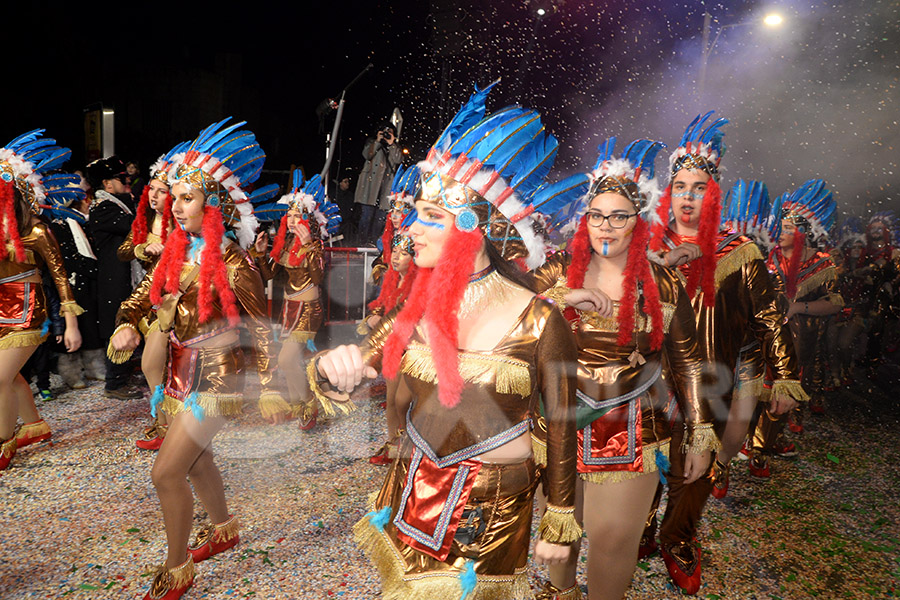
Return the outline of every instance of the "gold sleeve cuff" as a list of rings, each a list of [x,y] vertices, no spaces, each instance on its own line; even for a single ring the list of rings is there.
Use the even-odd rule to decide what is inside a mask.
[[[290,414],[291,408],[287,401],[283,398],[281,394],[276,392],[264,392],[260,395],[259,402],[259,407],[261,415],[266,419],[271,419],[279,415],[285,415]]]
[[[357,408],[350,398],[349,394],[331,390],[330,386],[325,378],[320,376],[317,368],[318,356],[310,360],[307,366],[307,374],[310,387],[311,390],[327,416],[335,416],[338,409],[346,415]]]
[[[60,315],[71,314],[74,316],[79,316],[85,312],[83,308],[78,305],[75,301],[61,302],[59,313],[60,311]]]
[[[682,446],[682,452],[687,453],[700,454],[706,451],[718,451],[721,447],[720,442],[714,430],[712,423],[689,423],[686,425],[687,431]]]
[[[557,544],[569,544],[580,539],[582,535],[582,530],[574,517],[574,507],[559,507],[548,504],[539,524],[539,536],[545,541]]]
[[[780,394],[788,396],[798,402],[805,402],[809,401],[809,396],[802,387],[800,382],[796,380],[780,380],[774,382],[772,388],[772,397]]]
[[[356,333],[360,335],[365,336],[369,334],[371,330],[367,324],[367,318],[362,319],[357,325],[356,329]]]
[[[545,291],[542,295],[554,302],[560,311],[564,311],[567,306],[565,298],[572,290],[561,281],[557,281],[556,285]]]
[[[141,261],[146,262],[150,261],[155,257],[146,254],[145,250],[149,242],[147,243],[139,244],[134,247],[133,252],[136,258]]]
[[[133,350],[128,350],[120,351],[115,349],[112,344],[112,338],[119,332],[126,328],[129,328],[140,334],[140,332],[135,326],[130,323],[123,323],[116,327],[110,339],[107,349],[107,356],[113,364],[122,364],[128,361],[131,357],[133,353]]]

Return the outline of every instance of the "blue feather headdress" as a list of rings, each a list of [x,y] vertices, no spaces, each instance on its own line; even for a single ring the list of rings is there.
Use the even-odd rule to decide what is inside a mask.
[[[735,182],[726,195],[723,201],[721,217],[723,227],[753,237],[766,245],[770,244],[768,228],[771,211],[771,202],[766,185],[760,181],[739,179]]]
[[[866,228],[867,231],[874,223],[882,223],[889,232],[890,238],[888,243],[895,248],[900,244],[900,218],[891,210],[876,212],[870,219]]]
[[[285,211],[296,210],[301,212],[311,225],[311,233],[320,239],[327,239],[337,233],[342,219],[340,215],[338,206],[327,199],[321,177],[317,174],[305,182],[301,169],[295,169],[292,175],[292,185],[291,192],[281,197],[276,204],[283,206]],[[313,222],[318,227],[312,227]]]
[[[246,123],[242,122],[227,126],[230,117],[205,128],[182,154],[176,154],[168,173],[169,185],[183,183],[202,192],[206,198],[206,206],[221,209],[226,225],[234,229],[239,243],[244,248],[248,247],[253,241],[258,223],[251,206],[249,197],[245,189],[259,178],[265,159],[265,155],[251,131],[239,129]]]
[[[0,149],[0,178],[3,182],[15,184],[31,209],[39,214],[41,205],[47,205],[55,199],[49,198],[44,181],[45,174],[58,169],[71,157],[71,150],[57,145],[55,139],[43,137],[45,129],[35,129],[14,139]],[[61,203],[64,195],[61,191],[58,199]],[[77,184],[79,178],[75,177]]]
[[[414,246],[414,241],[409,232],[409,228],[417,219],[417,212],[414,207],[404,218],[398,230],[394,235],[392,241],[392,248],[399,248],[408,254],[413,256],[415,255]]]
[[[397,171],[393,181],[390,194],[391,206],[391,211],[401,212],[406,215],[413,209],[415,197],[418,193],[421,181],[419,167],[414,165],[406,169],[401,166]]]
[[[434,203],[456,215],[456,227],[463,231],[473,231],[477,226],[505,259],[524,258],[528,268],[533,269],[544,262],[544,242],[535,230],[532,214],[537,208],[532,202],[535,192],[543,183],[555,159],[558,147],[557,139],[546,132],[538,112],[513,105],[484,118],[484,96],[490,87],[476,93],[460,110],[419,165],[422,175],[421,191],[416,199]]]
[[[699,169],[706,172],[717,181],[719,180],[719,165],[726,148],[723,140],[724,134],[720,128],[729,122],[724,118],[719,118],[706,125],[714,111],[710,111],[704,115],[697,115],[684,132],[679,145],[670,157],[670,172],[673,177],[680,169]]]
[[[863,225],[861,219],[855,216],[850,216],[841,223],[836,232],[836,236],[839,246],[843,247],[849,244],[858,242],[865,244],[865,237],[863,233]]]
[[[821,179],[812,179],[805,182],[797,191],[780,195],[773,204],[771,213],[770,234],[773,240],[779,239],[783,220],[790,220],[814,243],[827,238],[835,224],[836,203],[831,192],[827,189],[825,181]]]
[[[164,183],[168,183],[168,174],[172,166],[177,162],[182,162],[185,154],[191,145],[189,141],[178,144],[166,153],[160,156],[157,160],[150,168],[150,179],[156,179]]]

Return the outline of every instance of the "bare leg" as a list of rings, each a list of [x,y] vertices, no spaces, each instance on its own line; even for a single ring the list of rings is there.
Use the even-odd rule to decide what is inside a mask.
[[[31,391],[30,387],[21,374],[17,374],[13,382],[13,386],[18,406],[18,414],[24,424],[34,423],[40,420],[39,414],[35,404],[34,396]]]
[[[584,513],[584,522],[589,542],[587,561],[588,589],[591,600],[621,600],[631,582],[637,561],[639,543],[659,479],[657,473],[649,473],[622,482],[602,484],[584,483],[584,504],[592,508]]]
[[[200,423],[189,410],[178,414],[174,419],[153,466],[151,477],[161,503],[168,545],[167,568],[173,568],[185,562],[191,530],[193,507],[191,488],[186,479],[189,475],[194,479],[194,466],[204,453],[210,452],[209,447],[212,439],[224,424],[224,417],[207,417]],[[227,508],[223,509],[224,501],[224,489],[219,490],[218,500],[214,489],[216,482],[207,470],[209,465],[200,464],[197,475],[203,494],[212,506],[205,506],[213,519],[223,514],[227,517]],[[221,478],[216,471],[218,486],[222,485]]]
[[[19,372],[37,346],[29,346],[27,347],[16,347],[0,350],[0,440],[7,440],[11,438],[14,432],[18,413],[18,394],[12,382],[17,379],[25,380],[19,376]]]

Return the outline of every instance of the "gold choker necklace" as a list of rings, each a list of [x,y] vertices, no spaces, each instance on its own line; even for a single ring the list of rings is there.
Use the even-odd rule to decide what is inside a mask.
[[[516,292],[517,286],[500,275],[495,269],[491,272],[468,283],[457,313],[460,320],[487,310],[491,306],[502,305]]]

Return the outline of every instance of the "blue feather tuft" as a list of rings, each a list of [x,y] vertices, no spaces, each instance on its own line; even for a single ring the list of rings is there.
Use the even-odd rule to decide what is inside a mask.
[[[477,583],[477,576],[475,570],[475,563],[471,559],[467,559],[459,576],[462,594],[461,596],[461,600],[466,600],[470,595],[474,593]]]
[[[158,406],[164,402],[164,396],[163,387],[160,383],[159,385],[155,386],[154,391],[149,401],[150,403],[151,417],[156,418],[158,410]]]
[[[198,401],[199,397],[197,392],[191,392],[186,399],[184,403],[184,408],[190,410],[193,415],[198,422],[202,422],[205,417],[205,411]]]
[[[365,516],[369,518],[371,525],[379,530],[379,532],[383,532],[385,527],[391,518],[391,506],[386,506],[381,509],[370,512]]]
[[[41,335],[42,337],[48,335],[51,323],[50,319],[45,319],[43,323],[42,324],[41,331]]]
[[[313,339],[309,339],[306,343],[306,346],[308,350],[314,353],[318,352],[318,350]]]
[[[671,464],[668,457],[660,450],[656,448],[655,455],[655,464],[656,464],[660,480],[663,485],[667,484],[667,480],[665,474],[670,472]]]

